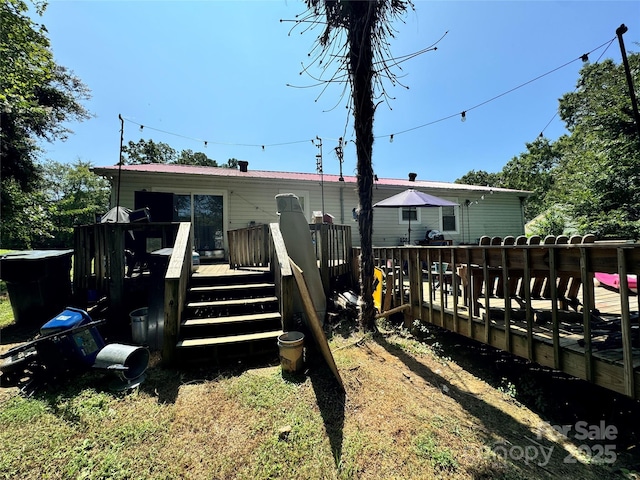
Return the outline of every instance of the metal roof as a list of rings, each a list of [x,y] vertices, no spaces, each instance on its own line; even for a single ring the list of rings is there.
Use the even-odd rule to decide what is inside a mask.
[[[234,168],[230,168],[153,163],[155,164],[148,164],[122,165],[122,172],[162,174],[205,175],[220,177],[239,177],[246,178],[320,182],[342,184],[356,184],[357,180],[356,176],[343,176],[344,182],[339,180],[339,175],[329,174],[290,172],[255,170],[242,171]],[[447,182],[427,181],[418,180],[412,181],[408,179],[379,178],[374,182],[377,187],[384,186],[454,190],[477,191],[485,192],[496,191],[526,194],[532,193],[527,191],[483,186],[460,184]],[[113,177],[118,173],[119,165],[95,167],[91,169],[98,175]]]

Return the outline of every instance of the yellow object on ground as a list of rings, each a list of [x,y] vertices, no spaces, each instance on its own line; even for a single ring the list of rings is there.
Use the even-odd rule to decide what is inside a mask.
[[[382,269],[378,267],[374,267],[374,280],[373,299],[375,308],[380,312],[382,308],[382,293],[383,285],[384,273]]]

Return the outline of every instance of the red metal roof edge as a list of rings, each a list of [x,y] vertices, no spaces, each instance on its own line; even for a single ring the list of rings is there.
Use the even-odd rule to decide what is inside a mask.
[[[250,170],[243,172],[234,168],[214,167],[187,165],[153,164],[138,164],[134,165],[122,165],[122,172],[158,173],[167,174],[212,175],[222,177],[242,177],[258,179],[281,179],[303,181],[321,181],[321,177],[326,183],[344,183],[354,184],[358,181],[356,176],[343,175],[344,181],[339,180],[339,175],[310,173],[255,170]],[[380,178],[373,183],[377,186],[398,186],[410,188],[439,188],[451,190],[496,191],[526,194],[532,193],[524,190],[506,189],[502,188],[444,182],[385,178]],[[93,171],[100,175],[111,176],[118,171],[119,165],[94,167]]]

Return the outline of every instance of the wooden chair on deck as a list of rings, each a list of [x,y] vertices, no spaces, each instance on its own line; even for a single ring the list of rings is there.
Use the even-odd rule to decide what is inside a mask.
[[[504,286],[503,277],[500,273],[497,280],[497,283],[495,292],[497,297],[504,298]],[[515,237],[511,236],[505,236],[502,242],[502,246],[510,246],[515,244]],[[502,265],[502,268],[507,268],[507,265]]]
[[[566,307],[571,306],[577,311],[580,304],[580,300],[578,298],[578,292],[582,284],[582,280],[581,276],[573,276],[571,280],[567,293],[565,297],[566,303]],[[583,237],[577,236],[578,238],[574,239],[573,237],[570,238],[569,243],[573,243],[590,244],[595,242],[595,235],[589,234]]]
[[[523,277],[523,273],[519,271],[517,274],[514,272],[509,274],[509,297],[518,300],[518,286],[521,281]],[[515,245],[518,246],[527,245],[527,238],[525,235],[521,235],[515,238]]]
[[[542,274],[538,273],[534,278],[533,284],[531,288],[531,298],[543,298],[543,294],[542,291],[545,284],[545,279],[548,283],[548,274]],[[552,245],[556,243],[556,237],[552,235],[547,235],[542,243],[544,245]]]
[[[556,238],[555,244],[558,245],[568,244],[570,238],[565,235],[561,235]],[[543,298],[551,298],[550,286],[550,282],[548,280],[545,284],[544,290],[542,294]],[[560,280],[561,277],[558,277],[558,284],[557,291],[560,292],[561,286],[563,292],[566,291],[566,286],[562,286]]]
[[[529,237],[527,243],[529,245],[539,245],[541,241],[541,237],[537,235],[532,235],[534,236]],[[529,284],[525,286],[525,282],[521,282],[520,287],[518,291],[518,297],[523,298],[525,298],[525,288],[530,288]]]
[[[487,288],[490,296],[497,295],[497,288],[498,288],[497,284],[500,280],[501,276],[500,272],[496,273],[491,271],[491,268],[488,276],[488,280],[485,283],[485,288]],[[493,246],[497,246],[501,245],[503,240],[502,237],[495,236],[491,238],[490,245]]]

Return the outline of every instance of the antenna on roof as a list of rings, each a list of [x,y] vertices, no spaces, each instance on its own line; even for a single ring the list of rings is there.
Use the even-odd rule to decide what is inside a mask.
[[[322,139],[316,135],[317,143],[314,145],[319,149],[319,153],[316,156],[316,165],[317,171],[321,176],[321,187],[322,209],[322,218],[324,222],[324,200],[323,177],[322,153]]]

